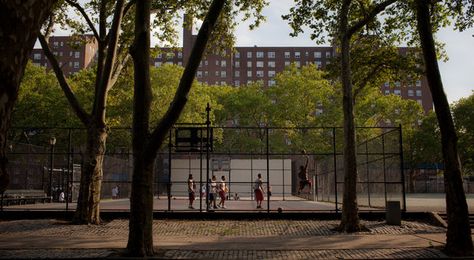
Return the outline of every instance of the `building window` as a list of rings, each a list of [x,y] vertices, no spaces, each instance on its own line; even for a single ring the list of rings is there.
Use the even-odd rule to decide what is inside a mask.
[[[225,81],[221,81],[220,84],[221,85],[226,85],[226,82]]]
[[[402,84],[398,81],[396,81],[395,84],[396,87],[400,87],[401,85]]]
[[[252,58],[252,52],[247,52],[247,58]]]
[[[161,59],[163,55],[161,54],[163,53],[159,53],[157,56],[157,58]]]
[[[54,47],[58,47],[59,45],[60,44],[56,41],[54,41],[53,44]]]
[[[251,61],[247,61],[247,67],[251,68],[252,66],[252,62]]]
[[[240,58],[240,52],[236,52],[235,54],[235,58]]]
[[[320,61],[316,61],[315,63],[317,68],[321,68],[322,66],[322,62]]]
[[[400,96],[401,94],[401,90],[397,89],[395,91],[394,89],[394,94]]]
[[[420,99],[416,101],[421,105],[419,106],[423,106],[422,100]]]
[[[390,83],[389,82],[385,82],[384,85],[384,87],[389,87],[390,85]]]
[[[290,58],[290,52],[285,52],[284,55],[285,58]]]
[[[172,65],[174,63],[171,61],[167,61],[166,64]]]
[[[215,76],[219,77],[217,76],[219,76],[219,71],[215,71]]]
[[[296,61],[295,63],[296,67],[300,67],[301,65],[300,61]]]
[[[64,46],[64,42],[61,41],[60,44],[61,47]]]
[[[247,77],[252,77],[252,71],[247,71]]]
[[[202,60],[201,62],[200,62],[198,67],[201,68],[203,64]]]
[[[390,90],[385,90],[384,94],[385,92],[385,95],[390,95]]]
[[[275,52],[269,52],[267,53],[268,57],[269,58],[275,58]]]
[[[294,53],[295,57],[296,58],[300,58],[301,54],[300,56],[300,52],[296,52]]]
[[[167,58],[167,59],[171,59],[174,58],[175,54],[173,53],[168,53],[166,54]]]
[[[421,87],[421,80],[417,80],[415,84],[417,87]]]
[[[409,89],[408,92],[408,96],[412,97],[413,95],[414,97],[414,91],[411,89]]]
[[[41,54],[39,53],[35,53],[34,56],[34,60],[41,60]]]
[[[182,58],[182,52],[178,52],[178,56],[177,54],[178,58]]]
[[[268,86],[271,87],[271,86],[275,86],[276,82],[275,80],[269,80],[268,82]]]
[[[220,72],[221,78],[225,78],[227,75],[226,76],[226,71],[222,71]]]
[[[216,66],[219,66],[219,60],[216,60],[215,63]]]
[[[422,91],[420,90],[416,90],[416,96],[421,97],[422,95]]]
[[[60,58],[61,57],[63,56],[63,52],[61,50],[59,53]]]
[[[239,72],[238,70],[234,72],[235,77],[240,77],[240,70]]]
[[[275,68],[275,62],[273,61],[269,61],[268,63],[268,67],[273,68]]]
[[[240,68],[240,62],[238,61],[235,62],[235,67],[238,68]]]
[[[264,52],[260,51],[256,52],[256,58],[264,58]]]
[[[257,71],[256,74],[256,76],[260,78],[264,77],[264,71]]]
[[[204,63],[205,66],[208,66],[208,60],[205,60]]]
[[[261,68],[265,67],[264,66],[264,62],[262,61],[257,61],[256,63],[256,67]]]
[[[76,51],[75,54],[76,55],[73,57],[78,58],[80,57],[80,52]]]
[[[209,73],[208,71],[204,71],[204,76],[207,77],[208,77]]]
[[[319,52],[314,52],[314,58],[321,58],[321,52],[317,51]]]
[[[234,82],[235,87],[236,86],[240,86],[240,82],[241,81],[237,80],[235,81]]]
[[[222,60],[221,63],[221,67],[226,67],[226,60]]]
[[[77,68],[75,69],[79,68],[79,62],[74,62],[74,68]]]
[[[326,52],[326,58],[331,58],[331,52]]]
[[[69,56],[72,57],[73,56],[73,52],[71,51],[70,50]]]
[[[154,63],[155,67],[160,67],[162,64],[162,62],[156,62]]]
[[[290,65],[290,62],[289,61],[285,61],[284,65],[285,63],[285,67]]]
[[[202,71],[197,71],[197,75],[196,73],[197,78],[201,78],[203,74],[202,75]]]
[[[272,77],[271,78],[275,76],[276,72],[275,74],[275,71],[268,71],[268,77]]]
[[[59,55],[58,54],[58,52],[54,51],[53,54],[55,56]]]

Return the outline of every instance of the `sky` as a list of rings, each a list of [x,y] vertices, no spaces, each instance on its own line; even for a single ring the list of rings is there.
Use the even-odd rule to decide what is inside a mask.
[[[454,31],[452,27],[441,30],[436,37],[442,42],[446,44],[445,49],[449,59],[447,62],[440,62],[439,64],[446,94],[450,103],[458,100],[463,97],[466,97],[474,93],[474,28],[464,32]],[[237,42],[237,46],[315,46],[315,42],[310,39],[309,32],[294,38],[289,36],[291,30],[287,22],[282,20],[281,15],[287,13],[294,0],[272,0],[270,4],[264,11],[267,21],[258,28],[253,31],[249,31],[248,27],[248,23],[241,23],[236,32]]]

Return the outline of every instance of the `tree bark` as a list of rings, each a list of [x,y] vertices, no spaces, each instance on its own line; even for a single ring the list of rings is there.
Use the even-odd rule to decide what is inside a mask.
[[[341,222],[339,228],[343,232],[355,232],[360,230],[360,222],[358,214],[358,210],[356,189],[357,181],[356,148],[355,138],[354,107],[352,92],[351,72],[350,63],[350,42],[351,36],[348,32],[348,15],[351,0],[344,0],[341,8],[339,29],[341,46],[341,76],[343,91],[344,131],[344,182],[343,205]]]
[[[81,181],[77,206],[74,217],[73,222],[80,224],[100,224],[101,221],[100,216],[100,210],[99,206],[100,200],[102,179],[103,175],[103,166],[104,156],[106,148],[107,130],[105,126],[99,127],[89,126],[87,133],[87,144],[84,162],[82,166],[83,171],[81,175]]]
[[[130,203],[131,212],[129,226],[129,237],[127,246],[128,256],[153,256],[153,236],[152,232],[153,216],[153,185],[154,163],[157,153],[170,129],[177,120],[187,101],[187,97],[192,85],[195,75],[208,41],[226,1],[222,0],[214,0],[197,36],[194,46],[172,103],[162,119],[158,124],[153,133],[149,134],[149,117],[152,94],[149,73],[150,41],[150,0],[137,0],[135,20],[135,39],[131,49],[131,54],[134,64],[134,100],[133,123],[133,147],[134,167],[132,183],[131,204]]]
[[[20,1],[0,0],[0,101],[0,194],[5,191],[9,183],[9,176],[6,170],[7,162],[5,151],[7,143],[7,134],[11,121],[11,114],[17,98],[21,79],[38,34],[42,25],[48,17],[53,6],[58,0],[38,0]]]
[[[436,115],[439,123],[441,138],[443,160],[445,165],[444,178],[446,198],[446,207],[448,220],[447,239],[445,250],[448,254],[456,256],[468,256],[472,255],[473,248],[470,225],[469,224],[469,214],[465,194],[463,188],[461,166],[458,155],[457,146],[457,136],[454,125],[447,98],[444,92],[441,76],[439,70],[431,22],[430,5],[431,1],[427,0],[417,0],[416,5],[417,27],[420,38],[425,64],[426,74],[435,107]]]
[[[152,233],[153,207],[153,159],[149,160],[150,155],[145,153],[148,136],[149,120],[149,116],[152,97],[149,69],[150,47],[150,18],[151,4],[149,0],[137,0],[136,4],[135,23],[135,39],[130,51],[133,59],[134,68],[134,72],[133,131],[132,139],[134,167],[133,172],[130,205],[129,235],[127,247],[128,255],[133,256],[153,256],[153,237]]]

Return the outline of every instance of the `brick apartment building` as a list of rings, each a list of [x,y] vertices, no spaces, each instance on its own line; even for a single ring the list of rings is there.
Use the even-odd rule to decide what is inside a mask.
[[[200,82],[213,85],[231,85],[236,87],[257,81],[262,81],[265,87],[272,87],[275,83],[275,75],[283,71],[285,67],[293,63],[297,66],[302,66],[312,63],[316,64],[319,68],[324,68],[335,54],[335,49],[331,47],[268,47],[252,46],[254,47],[236,47],[234,52],[224,56],[208,55],[202,60],[195,78]],[[60,64],[67,75],[88,67],[91,63],[97,49],[97,44],[92,36],[86,35],[88,42],[76,48],[71,48],[67,43],[71,37],[63,36],[54,36],[50,38],[50,46],[59,59]],[[382,93],[386,95],[393,94],[401,96],[402,98],[415,100],[421,104],[426,113],[434,108],[426,78],[424,77],[412,83],[403,81],[392,82],[393,84],[386,82],[381,88]],[[173,64],[184,66],[189,57],[196,35],[193,35],[191,27],[184,27],[183,32],[183,48],[162,48],[157,56],[151,58],[151,64],[156,67],[166,64]],[[41,49],[34,49],[32,56],[33,63],[51,68]],[[406,48],[400,48],[401,52],[406,52]],[[193,24],[189,20],[186,24]]]
[[[49,45],[53,54],[57,57],[59,64],[65,75],[70,75],[83,69],[88,67],[93,64],[94,58],[98,48],[98,44],[93,36],[94,35],[84,35],[79,39],[68,36],[52,36],[49,40]],[[38,65],[51,69],[51,65],[41,49],[33,49],[31,56],[32,63]]]

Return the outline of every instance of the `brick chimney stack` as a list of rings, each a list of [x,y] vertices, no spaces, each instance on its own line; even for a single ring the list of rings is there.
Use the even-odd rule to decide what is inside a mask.
[[[193,18],[191,15],[185,14],[184,13],[183,30],[183,66],[186,66],[194,43],[195,37],[193,34]]]

